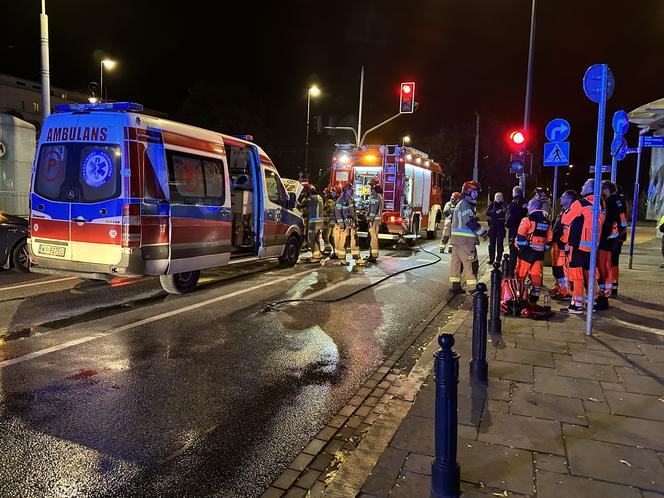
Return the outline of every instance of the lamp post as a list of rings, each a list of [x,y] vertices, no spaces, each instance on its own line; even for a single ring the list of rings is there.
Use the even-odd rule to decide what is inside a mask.
[[[304,172],[307,173],[308,171],[308,153],[309,141],[310,119],[310,108],[311,96],[316,97],[320,95],[321,91],[316,85],[312,85],[307,92],[307,108],[306,131],[305,153],[304,166]]]
[[[406,144],[410,144],[411,140],[411,137],[407,135],[402,137],[402,146],[403,148]]]
[[[48,17],[46,13],[46,9],[45,0],[42,0],[41,4],[40,25],[41,68],[41,96],[42,116],[44,120],[50,115],[50,80],[49,57]]]
[[[108,59],[102,59],[100,62],[100,93],[99,98],[100,102],[104,100],[103,95],[104,97],[103,90],[103,72],[105,66],[108,70],[112,70],[115,67],[116,63],[115,61]]]

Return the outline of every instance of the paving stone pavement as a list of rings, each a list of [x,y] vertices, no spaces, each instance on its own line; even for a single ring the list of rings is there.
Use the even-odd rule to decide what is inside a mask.
[[[548,321],[504,318],[502,337],[490,337],[487,352],[490,379],[486,385],[473,385],[469,379],[468,364],[471,348],[472,313],[455,331],[455,350],[461,355],[458,391],[458,461],[461,466],[462,497],[515,496],[546,498],[651,498],[664,496],[664,291],[664,270],[659,270],[658,240],[637,246],[634,271],[622,270],[620,286],[621,296],[611,300],[612,308],[596,316],[593,337],[584,336],[585,316],[569,316],[559,311]],[[430,496],[434,425],[435,381],[431,378],[420,391],[413,405],[357,496],[426,498]]]

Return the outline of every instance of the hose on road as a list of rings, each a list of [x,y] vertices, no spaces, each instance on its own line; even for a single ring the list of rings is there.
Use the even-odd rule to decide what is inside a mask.
[[[390,274],[372,283],[362,287],[346,295],[332,299],[310,299],[306,298],[288,299],[272,302],[265,303],[265,306],[261,312],[275,311],[281,305],[291,303],[334,303],[342,301],[378,285],[389,279],[410,271],[427,267],[438,263],[443,260],[439,255],[427,250],[420,244],[419,240],[416,240],[420,250],[435,257],[436,260],[406,268],[400,270]]]

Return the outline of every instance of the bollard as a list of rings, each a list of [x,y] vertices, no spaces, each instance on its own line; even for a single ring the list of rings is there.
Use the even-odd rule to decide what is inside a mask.
[[[497,260],[493,265],[494,269],[491,273],[491,287],[489,301],[489,310],[490,316],[489,325],[489,329],[492,334],[501,334],[500,303],[500,298],[502,275],[500,268],[500,264]]]
[[[501,271],[503,276],[508,276],[509,264],[509,254],[504,254],[503,258]]]
[[[472,344],[472,358],[470,362],[470,375],[471,381],[477,381],[486,382],[488,378],[488,366],[486,361],[487,325],[488,299],[486,293],[487,288],[485,284],[481,282],[477,284],[477,288],[473,296],[473,321]]]
[[[457,461],[457,387],[459,376],[459,355],[452,350],[455,341],[451,334],[441,334],[438,339],[441,349],[434,354],[434,369],[436,389],[435,414],[435,455],[431,465],[431,486],[432,496],[436,498],[456,498],[460,496],[460,467]]]

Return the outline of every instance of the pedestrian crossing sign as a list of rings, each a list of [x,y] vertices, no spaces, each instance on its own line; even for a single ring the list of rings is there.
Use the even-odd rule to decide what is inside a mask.
[[[543,166],[569,166],[570,150],[570,142],[549,142],[544,144],[544,155]]]

